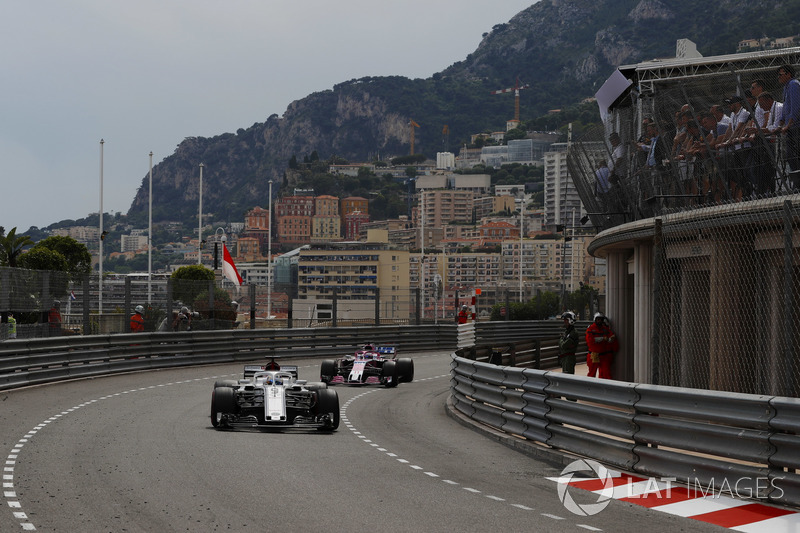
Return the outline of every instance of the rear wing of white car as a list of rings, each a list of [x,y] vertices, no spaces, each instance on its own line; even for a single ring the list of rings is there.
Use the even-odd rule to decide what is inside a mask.
[[[268,363],[263,365],[245,365],[244,370],[244,378],[247,379],[251,378],[256,372],[275,370],[280,370],[291,374],[295,380],[298,378],[298,367],[293,365],[279,365],[273,360]]]

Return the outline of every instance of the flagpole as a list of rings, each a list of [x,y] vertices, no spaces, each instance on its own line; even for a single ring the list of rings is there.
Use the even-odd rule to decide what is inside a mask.
[[[201,162],[199,165],[200,170],[199,183],[199,202],[198,225],[198,259],[197,264],[202,264],[202,259],[201,261],[202,253],[202,198],[203,190],[202,192],[203,180],[203,170],[204,164]]]
[[[152,296],[152,290],[151,286],[152,278],[152,201],[153,197],[152,188],[152,163],[153,153],[152,150],[149,154],[149,211],[148,234],[148,304],[151,304]]]
[[[102,316],[103,298],[103,242],[104,238],[103,231],[104,231],[103,224],[103,153],[104,141],[101,137],[100,146],[100,191],[99,214],[99,233],[100,237],[99,248],[99,289],[98,314]]]
[[[271,210],[272,198],[272,180],[269,180],[269,189],[268,212],[269,221],[268,224],[269,228],[268,235],[268,284],[267,307],[267,320],[270,320],[271,316],[271,304],[272,282],[272,255],[271,251],[272,245],[271,232],[272,216]]]

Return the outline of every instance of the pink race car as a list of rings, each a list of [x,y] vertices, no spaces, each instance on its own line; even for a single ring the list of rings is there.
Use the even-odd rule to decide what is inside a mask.
[[[396,358],[396,347],[389,345],[379,345],[372,343],[366,343],[353,354],[334,360],[325,360],[321,362],[320,381],[332,385],[339,384],[360,385],[379,384],[388,387],[396,387],[400,382],[413,382],[414,370],[413,360],[409,358]]]

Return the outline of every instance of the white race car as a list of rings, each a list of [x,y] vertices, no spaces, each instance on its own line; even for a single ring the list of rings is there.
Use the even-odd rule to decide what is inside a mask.
[[[211,402],[211,422],[214,427],[220,429],[241,427],[250,428],[314,428],[324,431],[334,431],[339,427],[340,415],[338,394],[324,383],[311,383],[297,379],[297,366],[279,366],[274,360],[266,365],[248,365],[244,367],[244,379],[216,381]]]

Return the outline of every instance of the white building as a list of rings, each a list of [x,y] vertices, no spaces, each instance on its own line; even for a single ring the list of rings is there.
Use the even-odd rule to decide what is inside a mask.
[[[580,197],[567,168],[567,143],[556,143],[551,146],[551,151],[544,153],[544,201],[545,217],[544,226],[554,231],[557,225],[565,225],[571,227],[577,225],[584,212]]]

